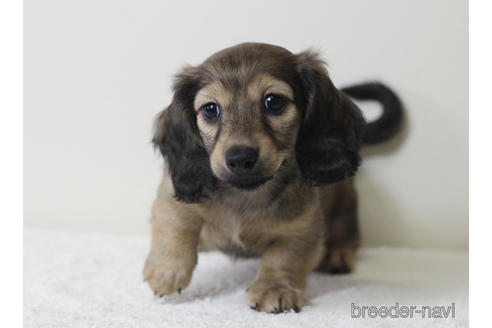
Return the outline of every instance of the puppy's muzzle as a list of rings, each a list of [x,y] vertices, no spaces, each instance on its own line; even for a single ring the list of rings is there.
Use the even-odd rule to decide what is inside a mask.
[[[228,182],[234,186],[241,189],[255,189],[272,178],[263,176],[257,164],[259,155],[257,150],[251,147],[245,146],[233,146],[226,151],[225,158],[226,166],[231,174]]]

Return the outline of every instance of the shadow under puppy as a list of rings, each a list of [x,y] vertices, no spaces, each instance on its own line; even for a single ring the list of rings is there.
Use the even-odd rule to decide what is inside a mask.
[[[303,295],[308,274],[314,269],[334,273],[346,273],[352,269],[358,240],[356,197],[351,180],[361,161],[359,154],[365,123],[360,111],[344,93],[335,88],[328,76],[324,63],[315,52],[310,51],[294,54],[281,47],[257,43],[245,43],[217,52],[197,67],[187,67],[175,77],[173,102],[157,118],[153,141],[166,160],[163,177],[152,210],[152,236],[151,249],[144,265],[144,277],[157,296],[180,292],[189,285],[197,260],[197,250],[218,249],[237,257],[262,256],[261,267],[255,281],[248,289],[249,305],[256,310],[276,313],[288,310],[299,311],[303,304]],[[360,98],[376,98],[383,94],[384,115],[377,122],[366,125],[366,140],[377,142],[390,135],[399,121],[401,109],[397,98],[389,89],[377,83],[358,86],[348,91]]]

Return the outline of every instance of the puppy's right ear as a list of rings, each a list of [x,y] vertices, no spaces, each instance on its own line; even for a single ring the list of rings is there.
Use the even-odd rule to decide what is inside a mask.
[[[337,182],[354,175],[361,161],[359,153],[361,135],[364,124],[363,116],[355,104],[342,92],[336,89],[329,77],[324,63],[317,53],[312,51],[306,51],[297,55],[298,64],[297,68],[304,94],[304,103],[305,115],[299,133],[296,147],[297,159],[303,178],[313,185],[323,185]]]
[[[175,196],[178,200],[189,203],[199,202],[205,196],[206,190],[214,190],[217,181],[210,167],[210,160],[198,130],[196,114],[193,105],[194,99],[199,87],[199,77],[197,69],[193,67],[187,67],[176,76],[173,88],[174,92],[172,103],[163,111],[159,114],[155,121],[154,134],[152,141],[155,147],[159,149],[166,160],[175,191]]]

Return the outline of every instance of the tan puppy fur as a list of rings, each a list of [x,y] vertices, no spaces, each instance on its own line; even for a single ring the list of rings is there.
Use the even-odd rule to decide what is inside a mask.
[[[262,258],[257,278],[248,290],[248,305],[255,310],[275,313],[291,310],[299,311],[304,303],[303,295],[309,273],[316,268],[325,272],[344,273],[352,270],[358,239],[355,193],[350,178],[358,164],[359,110],[344,96],[333,87],[321,62],[316,55],[308,52],[295,55],[282,48],[263,44],[243,44],[215,54],[199,66],[188,68],[177,77],[173,102],[157,119],[154,141],[167,160],[157,197],[152,208],[152,238],[151,249],[144,266],[144,277],[156,295],[160,296],[180,292],[189,285],[197,259],[198,250],[220,250],[235,257],[257,256]],[[228,150],[239,145],[258,151],[252,171],[241,177],[227,165]],[[279,96],[286,104],[280,113],[265,111],[264,98],[272,94]],[[210,121],[203,113],[205,105],[212,103],[220,107],[220,118]],[[316,126],[322,123],[331,134],[328,138],[321,126],[318,134]],[[343,134],[354,133],[353,141]],[[308,152],[312,148],[316,150],[311,157]]]

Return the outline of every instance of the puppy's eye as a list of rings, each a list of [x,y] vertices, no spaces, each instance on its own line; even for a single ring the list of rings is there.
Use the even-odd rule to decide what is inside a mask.
[[[202,106],[202,114],[204,118],[208,121],[217,121],[220,116],[220,108],[218,104],[214,103],[208,103]]]
[[[273,115],[277,115],[281,114],[284,110],[287,102],[285,98],[282,96],[274,94],[267,94],[264,100],[264,106],[268,113]]]

